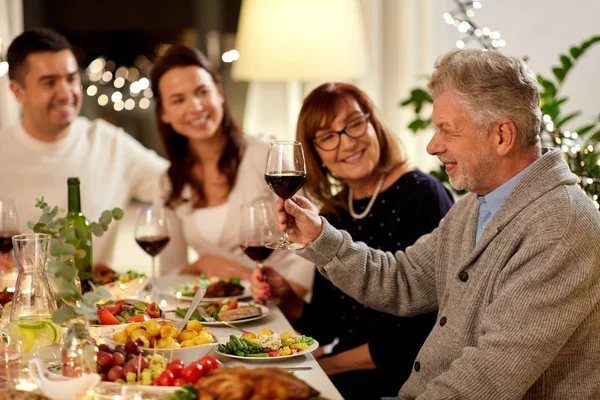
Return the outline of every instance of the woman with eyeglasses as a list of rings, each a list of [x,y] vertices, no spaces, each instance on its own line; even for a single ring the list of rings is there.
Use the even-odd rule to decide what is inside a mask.
[[[337,228],[347,230],[355,240],[360,240],[375,248],[404,250],[421,236],[432,231],[453,204],[453,199],[445,187],[433,177],[409,166],[402,153],[400,142],[390,130],[367,95],[355,86],[341,83],[326,83],[307,95],[300,113],[297,128],[297,139],[303,143],[307,170],[307,180],[303,191],[321,208],[321,213]],[[293,293],[287,281],[271,268],[265,267],[260,274],[256,269],[252,275],[252,294],[257,301],[271,296],[279,298],[279,306],[296,330],[314,337],[323,345],[337,341],[331,353],[320,357],[318,361],[345,399],[377,399],[388,396],[396,397],[400,388],[411,372],[414,359],[436,320],[436,312],[409,318],[400,318],[365,307],[336,288],[319,273],[315,274],[312,300],[309,304]]]

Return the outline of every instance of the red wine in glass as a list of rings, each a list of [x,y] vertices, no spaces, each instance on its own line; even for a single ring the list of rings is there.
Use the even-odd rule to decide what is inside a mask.
[[[19,234],[16,232],[0,232],[0,253],[2,253],[6,254],[12,251],[13,247],[12,238],[12,236]]]
[[[272,171],[265,174],[265,181],[273,192],[279,197],[284,200],[291,198],[303,186],[306,181],[306,173],[301,171],[288,171],[278,172]]]
[[[241,244],[241,248],[248,257],[257,262],[261,263],[269,257],[274,250],[266,247],[261,243],[252,243],[248,244]]]
[[[168,236],[142,236],[135,239],[136,241],[144,251],[153,257],[157,255],[165,248],[168,243],[170,239]]]
[[[156,273],[155,258],[166,247],[169,242],[170,238],[167,224],[166,211],[164,207],[160,206],[154,207],[150,206],[139,209],[135,229],[135,239],[142,249],[151,256],[152,262],[152,276],[145,287],[137,294],[147,293],[148,300],[155,296]]]
[[[264,175],[266,183],[274,193],[284,201],[288,200],[302,188],[307,178],[305,161],[301,142],[295,141],[275,141],[270,143]],[[266,247],[274,249],[284,249],[295,250],[303,248],[303,244],[290,242],[287,232],[284,232],[279,241],[266,243]]]

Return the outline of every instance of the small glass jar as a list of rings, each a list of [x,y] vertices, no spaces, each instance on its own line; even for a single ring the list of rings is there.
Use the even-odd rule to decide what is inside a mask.
[[[77,377],[96,372],[97,349],[94,339],[90,336],[88,331],[89,325],[87,320],[82,317],[77,317],[66,322],[68,330],[61,349],[62,375],[69,377]]]

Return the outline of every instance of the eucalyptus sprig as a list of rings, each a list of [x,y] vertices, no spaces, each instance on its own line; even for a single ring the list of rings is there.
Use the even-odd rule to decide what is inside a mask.
[[[57,287],[57,291],[54,296],[57,301],[63,303],[53,315],[53,321],[60,324],[77,316],[82,316],[89,320],[97,320],[96,309],[96,304],[99,300],[110,298],[108,291],[102,287],[96,287],[91,283],[93,290],[82,295],[80,288],[77,284],[78,272],[75,266],[74,258],[84,258],[86,254],[85,250],[79,247],[83,245],[90,246],[86,232],[74,226],[73,222],[67,218],[65,211],[57,206],[51,207],[41,198],[36,199],[35,207],[41,209],[42,213],[37,223],[29,221],[26,225],[36,233],[42,233],[50,235],[50,254],[52,258],[48,263],[48,272],[53,277]],[[123,218],[124,212],[119,208],[103,211],[98,221],[90,224],[92,232],[95,236],[102,236],[108,229],[113,220],[119,220]]]

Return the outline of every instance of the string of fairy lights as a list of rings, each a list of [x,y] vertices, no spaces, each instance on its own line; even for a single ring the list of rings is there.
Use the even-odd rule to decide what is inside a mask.
[[[482,8],[482,1],[454,0],[456,8],[443,14],[443,18],[448,25],[454,25],[462,37],[456,41],[456,48],[463,48],[470,42],[475,42],[482,48],[486,50],[498,50],[506,46],[506,42],[497,31],[493,31],[486,27],[480,28],[473,19],[477,11]],[[582,137],[575,132],[558,129],[552,120],[551,116],[546,114],[543,118],[543,128],[546,132],[558,146],[571,164],[575,163],[582,168],[591,167],[585,163],[587,156],[595,151],[594,146],[585,143]],[[581,174],[577,174],[581,188],[585,191],[588,186],[594,185],[596,193],[591,195],[593,201],[597,208],[600,208],[598,201],[598,192],[600,192],[600,178]],[[600,168],[600,159],[596,163]]]

